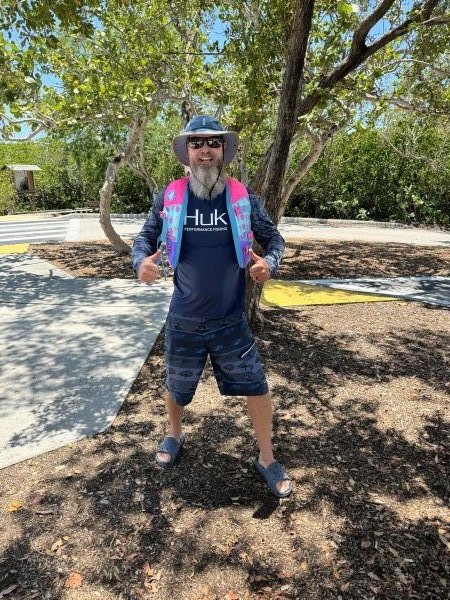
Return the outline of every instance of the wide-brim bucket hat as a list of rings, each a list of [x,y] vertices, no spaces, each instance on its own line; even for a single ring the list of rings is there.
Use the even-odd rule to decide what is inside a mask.
[[[183,132],[174,138],[173,143],[173,150],[178,160],[185,166],[189,166],[189,162],[187,144],[188,137],[201,137],[220,136],[227,142],[224,148],[224,155],[223,159],[224,165],[228,165],[235,156],[238,149],[239,139],[237,132],[225,130],[222,125],[216,118],[206,115],[196,115],[187,124]]]

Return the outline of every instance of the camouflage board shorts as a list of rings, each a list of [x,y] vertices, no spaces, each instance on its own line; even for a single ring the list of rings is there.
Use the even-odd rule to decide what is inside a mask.
[[[268,386],[255,340],[245,316],[241,314],[218,319],[197,319],[171,314],[166,319],[165,332],[166,360],[167,377],[165,386],[175,399],[176,403],[183,406],[190,404],[209,355],[219,390],[222,395],[238,395],[251,396],[262,395],[268,392]]]

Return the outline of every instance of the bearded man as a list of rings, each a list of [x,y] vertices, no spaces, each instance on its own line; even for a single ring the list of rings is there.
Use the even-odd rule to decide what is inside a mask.
[[[240,182],[227,176],[225,169],[238,151],[238,134],[233,131],[226,131],[217,119],[206,115],[199,115],[190,120],[184,131],[173,140],[173,150],[179,161],[190,169],[190,176],[171,182],[156,199],[149,217],[134,242],[132,256],[134,269],[140,281],[150,284],[158,278],[165,255],[174,269],[174,290],[165,327],[166,365],[167,370],[165,399],[170,430],[156,452],[156,463],[163,468],[171,468],[179,457],[186,438],[182,428],[183,409],[192,399],[209,355],[220,393],[225,396],[245,396],[259,449],[259,456],[253,463],[266,482],[269,489],[278,497],[287,497],[292,491],[291,479],[282,465],[274,459],[272,443],[272,404],[266,379],[254,338],[244,314],[246,267],[254,281],[264,283],[274,274],[284,252],[284,241],[264,209],[260,200]],[[263,247],[264,257],[256,256],[251,247],[254,238]]]

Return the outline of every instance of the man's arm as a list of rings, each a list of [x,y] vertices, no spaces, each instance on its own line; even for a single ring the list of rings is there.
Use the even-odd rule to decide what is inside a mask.
[[[132,262],[134,271],[137,273],[140,265],[144,259],[156,253],[157,249],[157,242],[162,230],[163,222],[160,213],[163,209],[164,189],[158,196],[154,202],[149,216],[140,232],[135,239],[132,248]]]
[[[274,275],[281,261],[282,256],[284,252],[285,244],[284,240],[274,224],[273,223],[264,207],[260,198],[250,191],[249,196],[251,204],[251,226],[256,240],[262,247],[265,253],[264,258],[269,266],[272,276]]]

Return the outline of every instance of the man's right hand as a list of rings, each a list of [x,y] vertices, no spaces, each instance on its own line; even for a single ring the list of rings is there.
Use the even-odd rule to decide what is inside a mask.
[[[138,270],[138,278],[141,282],[149,284],[154,282],[160,275],[159,270],[157,263],[160,262],[161,256],[161,252],[159,249],[156,253],[144,259],[140,264]]]

